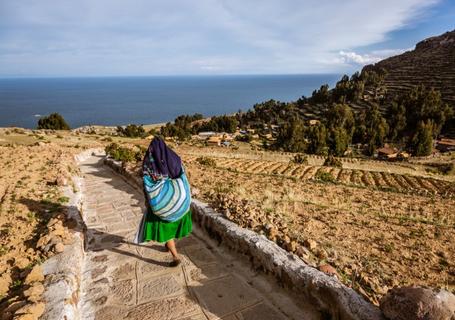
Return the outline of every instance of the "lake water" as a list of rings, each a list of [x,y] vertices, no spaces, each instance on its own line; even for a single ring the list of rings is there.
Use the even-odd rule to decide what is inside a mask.
[[[40,116],[56,112],[62,114],[72,128],[92,124],[106,125],[147,124],[171,121],[180,114],[201,113],[205,116],[233,113],[240,109],[245,111],[257,103],[271,99],[283,101],[293,101],[304,95],[309,96],[314,89],[327,82],[332,87],[341,75],[272,75],[250,76],[184,76],[138,77],[80,78],[20,78],[0,79],[0,127],[17,126],[34,129]]]

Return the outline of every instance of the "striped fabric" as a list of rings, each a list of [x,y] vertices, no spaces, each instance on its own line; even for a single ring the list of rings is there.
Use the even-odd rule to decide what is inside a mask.
[[[191,202],[191,196],[189,184],[185,173],[182,169],[182,174],[177,179],[166,178],[156,181],[153,180],[150,176],[146,175],[143,176],[144,188],[147,200],[154,214],[164,221],[173,222],[179,219],[189,210]]]

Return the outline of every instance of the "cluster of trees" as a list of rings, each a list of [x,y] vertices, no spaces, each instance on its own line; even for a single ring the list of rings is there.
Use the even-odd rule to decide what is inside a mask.
[[[421,85],[405,94],[395,98],[387,110],[384,117],[377,102],[370,103],[369,107],[355,114],[349,104],[343,103],[334,103],[329,105],[320,123],[313,126],[306,126],[303,118],[291,118],[289,122],[280,128],[274,147],[292,152],[304,152],[314,154],[342,156],[351,143],[359,143],[365,146],[364,151],[367,155],[373,155],[378,147],[382,147],[386,141],[403,146],[414,155],[419,156],[429,155],[432,151],[433,141],[441,132],[448,120],[454,117],[452,109],[442,101],[440,93],[432,89],[427,89]],[[315,96],[320,97],[320,91]]]
[[[197,113],[193,115],[183,115],[179,116],[175,119],[173,123],[168,123],[160,129],[160,134],[165,137],[176,137],[180,140],[188,139],[191,135],[196,133],[195,130],[197,128],[193,128],[193,122],[203,119],[203,115],[198,113]]]
[[[126,137],[134,138],[141,137],[141,138],[146,136],[147,134],[145,130],[142,125],[141,125],[130,124],[125,127],[119,126],[117,126],[116,130],[118,135]]]
[[[183,115],[176,118],[173,123],[168,123],[160,129],[160,134],[165,137],[176,137],[181,140],[188,139],[193,134],[205,131],[210,131],[234,133],[239,124],[239,122],[236,116],[229,116],[225,115],[212,117],[209,121],[197,122],[197,120],[202,120],[203,116],[200,114],[195,114],[193,115]]]
[[[70,127],[61,115],[57,113],[53,113],[48,116],[43,117],[38,120],[38,124],[37,129],[43,129],[62,130],[70,130]]]

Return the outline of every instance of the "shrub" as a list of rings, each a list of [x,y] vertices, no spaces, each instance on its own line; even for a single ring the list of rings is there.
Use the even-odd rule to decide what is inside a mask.
[[[324,182],[328,182],[333,183],[335,182],[335,180],[334,176],[330,173],[325,171],[320,170],[316,173],[315,178],[316,179]]]
[[[60,114],[56,113],[53,113],[48,116],[46,116],[38,120],[38,129],[44,129],[63,130],[69,130],[70,128],[66,121],[64,119]]]
[[[293,157],[292,162],[296,164],[308,164],[308,156],[303,154],[298,154]]]
[[[450,175],[455,173],[455,164],[453,163],[428,163],[430,164],[426,164],[431,167],[426,169],[427,172],[432,172],[438,174],[446,175]]]
[[[199,164],[210,167],[216,167],[216,163],[214,159],[207,157],[200,157],[195,160],[199,163]]]
[[[248,143],[252,141],[252,135],[248,134],[244,134],[246,135],[239,135],[235,137],[235,140],[238,141],[242,142],[246,142]]]
[[[142,137],[146,136],[146,133],[142,125],[138,126],[139,125],[129,124],[124,128],[120,126],[118,126],[116,130],[119,135],[126,137],[134,138],[138,137]]]
[[[110,143],[105,149],[106,154],[118,161],[125,162],[125,163],[130,162],[134,162],[141,161],[145,152],[145,150],[141,148],[137,151],[126,147],[122,147],[115,143]]]
[[[329,155],[325,160],[323,165],[325,166],[329,166],[342,168],[342,162],[338,159],[335,157],[331,155]]]

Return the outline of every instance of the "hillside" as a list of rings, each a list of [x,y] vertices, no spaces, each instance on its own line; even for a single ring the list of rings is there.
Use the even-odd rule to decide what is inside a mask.
[[[414,50],[380,61],[373,66],[371,65],[364,67],[365,71],[372,67],[377,68],[384,68],[387,72],[384,81],[385,86],[389,94],[401,93],[408,90],[417,85],[423,84],[427,87],[433,87],[441,91],[443,100],[455,106],[455,30],[437,36],[428,38],[418,43]]]

